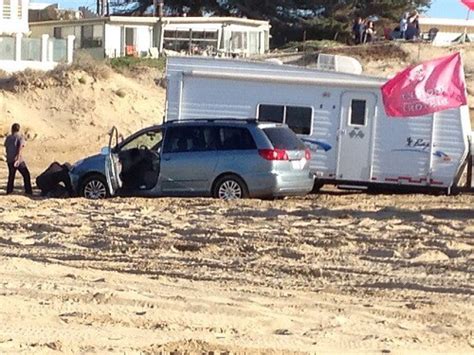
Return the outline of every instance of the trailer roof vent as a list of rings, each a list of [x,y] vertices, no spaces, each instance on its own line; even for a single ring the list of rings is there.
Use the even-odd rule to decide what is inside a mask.
[[[354,58],[346,56],[335,55],[327,54],[319,54],[317,61],[317,69],[324,70],[328,70],[347,73],[356,74],[362,74],[362,66],[359,61]]]

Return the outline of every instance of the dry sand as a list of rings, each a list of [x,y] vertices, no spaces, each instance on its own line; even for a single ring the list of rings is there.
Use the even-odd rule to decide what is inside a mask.
[[[18,195],[0,198],[0,353],[158,353],[162,351],[276,353],[288,352],[429,353],[474,353],[474,291],[474,196],[370,195],[328,191],[303,198],[272,201],[247,200],[228,203],[209,199],[114,199],[96,202],[79,199],[30,199]],[[46,88],[15,94],[0,91],[0,127],[4,132],[13,121],[19,121],[27,131],[29,139],[25,154],[34,176],[54,160],[72,162],[96,151],[106,143],[106,132],[113,123],[125,134],[159,121],[163,113],[164,90],[154,84],[152,75],[131,79],[114,73],[110,79],[97,82],[87,79],[69,88]],[[363,64],[368,71],[379,74],[397,62],[387,59],[386,64],[369,60]],[[0,161],[0,186],[5,186],[6,164]]]
[[[474,197],[390,196],[345,195],[326,193],[305,198],[276,201],[252,200],[226,203],[209,199],[114,199],[97,203],[80,199],[58,200],[30,200],[24,197],[3,197],[0,212],[0,352],[51,352],[58,350],[69,352],[157,352],[161,350],[230,351],[264,352],[303,351],[379,353],[383,352],[472,353],[474,349],[473,324],[474,304],[473,270]]]

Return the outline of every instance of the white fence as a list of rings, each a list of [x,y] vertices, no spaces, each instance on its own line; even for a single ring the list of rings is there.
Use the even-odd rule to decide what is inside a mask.
[[[0,37],[0,69],[9,72],[21,71],[26,69],[45,70],[50,70],[60,63],[72,63],[74,46],[74,36],[68,36],[67,39],[61,39],[49,38],[49,35],[44,35],[40,38],[23,38],[22,33],[18,33],[13,37]]]

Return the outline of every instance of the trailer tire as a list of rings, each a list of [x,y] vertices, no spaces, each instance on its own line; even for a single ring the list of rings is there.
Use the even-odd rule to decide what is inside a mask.
[[[320,190],[324,185],[325,184],[317,180],[315,180],[314,183],[313,187],[310,193],[313,194],[319,193]]]

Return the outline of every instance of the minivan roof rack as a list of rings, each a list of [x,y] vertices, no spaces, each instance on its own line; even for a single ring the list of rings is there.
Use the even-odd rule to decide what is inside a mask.
[[[202,122],[202,121],[206,122],[227,121],[238,122],[257,123],[259,119],[255,118],[244,118],[246,119],[238,118],[201,118],[203,119],[197,118],[193,118],[195,119],[189,118],[191,119],[182,119],[167,121],[167,123],[191,122]]]

